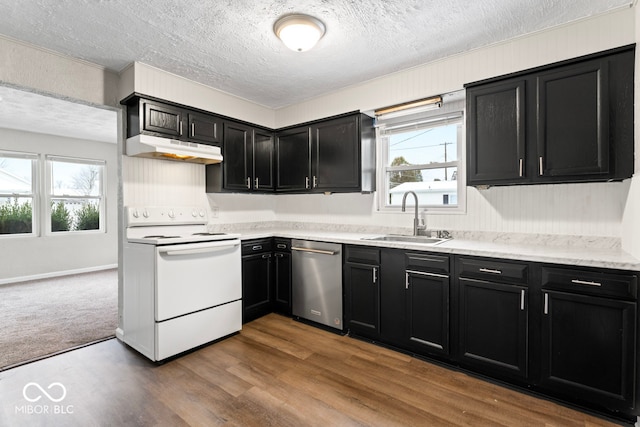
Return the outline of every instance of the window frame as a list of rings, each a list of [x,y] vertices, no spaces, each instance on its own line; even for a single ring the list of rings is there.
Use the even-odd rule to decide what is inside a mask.
[[[443,95],[443,104],[441,108],[428,111],[415,111],[419,109],[408,109],[401,114],[396,113],[393,120],[386,120],[382,117],[376,117],[377,165],[377,180],[376,203],[378,212],[398,213],[402,207],[388,204],[390,192],[388,174],[392,172],[450,168],[457,167],[457,205],[434,205],[420,204],[419,209],[428,210],[430,214],[466,214],[466,151],[464,90],[450,94]],[[400,133],[399,129],[416,130],[442,126],[453,121],[460,122],[460,126],[456,143],[457,147],[458,159],[454,161],[411,165],[390,166],[389,151],[390,133]],[[448,98],[453,100],[447,102]]]
[[[38,169],[39,155],[36,153],[8,151],[0,151],[0,158],[11,158],[29,160],[31,161],[31,192],[28,194],[4,193],[0,192],[0,198],[31,198],[31,233],[14,233],[0,234],[0,238],[35,237],[39,236],[39,227],[40,223],[38,215],[40,204],[38,188],[39,176],[39,167]]]
[[[106,233],[106,188],[104,179],[106,174],[106,160],[79,158],[56,155],[45,155],[44,163],[45,173],[45,177],[43,185],[43,197],[45,201],[42,211],[42,223],[46,235],[51,236],[63,235],[73,233]],[[98,229],[84,230],[53,231],[51,225],[52,202],[59,200],[97,200],[99,209],[99,225]],[[90,166],[99,166],[99,181],[98,196],[83,195],[55,194],[53,186],[53,162],[58,162],[80,164]]]

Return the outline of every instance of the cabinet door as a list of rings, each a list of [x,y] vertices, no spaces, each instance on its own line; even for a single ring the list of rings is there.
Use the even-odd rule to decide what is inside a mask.
[[[267,314],[272,311],[271,302],[271,288],[272,284],[271,271],[271,260],[272,256],[270,252],[268,253],[260,253],[244,256],[242,258],[243,319],[243,323],[250,321]]]
[[[450,331],[449,310],[450,290],[449,277],[445,275],[406,270],[406,299],[408,344],[410,349],[423,354],[448,355],[450,351],[449,342]]]
[[[405,253],[403,250],[388,249],[382,249],[380,259],[380,340],[387,344],[402,348],[406,347],[407,343],[406,334],[406,310],[405,308],[406,300]]]
[[[274,275],[274,286],[275,290],[274,301],[274,307],[276,311],[289,316],[291,315],[291,254],[287,252],[276,252],[274,255],[275,264]]]
[[[516,182],[525,180],[526,176],[525,140],[526,122],[525,107],[526,85],[525,80],[511,80],[467,89],[467,156],[468,184],[473,185]]]
[[[251,189],[251,173],[250,166],[252,163],[252,158],[251,141],[252,131],[251,127],[239,124],[231,123],[225,123],[224,130],[223,157],[223,162],[224,188],[230,190],[240,190],[247,191]]]
[[[542,73],[537,77],[538,105],[537,118],[538,175],[546,177],[573,176],[604,174],[610,173],[608,65],[606,60],[596,60],[587,63],[567,66],[554,71]]]
[[[207,144],[218,145],[222,143],[222,120],[214,116],[194,113],[188,113],[189,131],[189,139],[194,141],[206,143]]]
[[[527,379],[528,369],[528,324],[527,291],[525,287],[461,278],[459,282],[460,290],[460,333],[459,338],[461,363],[497,375],[523,379]]]
[[[280,132],[276,138],[276,154],[277,158],[276,177],[276,191],[296,191],[305,190],[310,188],[311,155],[310,136],[310,132],[308,126]]]
[[[181,109],[151,102],[145,101],[144,104],[144,130],[147,131],[161,133],[170,136],[174,136],[178,137],[182,135],[182,125],[183,113]]]
[[[347,298],[348,328],[355,334],[372,339],[379,339],[380,312],[380,295],[378,283],[378,277],[379,267],[377,266],[353,263],[346,263],[344,269],[345,281],[347,293]]]
[[[252,186],[254,190],[274,190],[274,139],[272,133],[258,130],[254,130],[253,135],[253,181]]]
[[[324,122],[311,126],[312,148],[312,188],[319,191],[340,190],[351,190],[358,191],[360,187],[361,168],[360,157],[360,148],[358,116],[349,116]]]
[[[636,303],[606,298],[553,291],[543,291],[542,348],[541,372],[543,385],[562,394],[601,405],[608,409],[629,408],[634,407],[635,369]]]

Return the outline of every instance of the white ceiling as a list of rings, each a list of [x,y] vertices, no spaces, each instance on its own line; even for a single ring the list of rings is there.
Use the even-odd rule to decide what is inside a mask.
[[[338,0],[80,0],[0,0],[0,34],[94,63],[118,72],[134,61],[140,61],[273,109],[298,103],[347,86],[465,51],[630,5],[634,0],[370,0],[364,1]],[[272,28],[278,17],[292,13],[306,13],[322,19],[328,31],[313,50],[301,53],[290,51],[274,35]]]

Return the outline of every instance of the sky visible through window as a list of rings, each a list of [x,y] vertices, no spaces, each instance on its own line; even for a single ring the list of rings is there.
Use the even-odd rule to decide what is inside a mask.
[[[457,149],[457,129],[460,124],[451,124],[447,125],[395,134],[389,135],[389,165],[391,165],[396,158],[402,157],[410,164],[414,165],[457,160],[458,156]],[[421,170],[423,182],[438,180],[445,180],[444,169],[439,169],[435,170]],[[446,180],[452,180],[453,171],[456,168],[452,168],[447,171]]]

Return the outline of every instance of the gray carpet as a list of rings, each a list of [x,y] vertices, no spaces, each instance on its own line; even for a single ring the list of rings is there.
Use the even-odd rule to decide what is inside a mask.
[[[0,370],[6,367],[76,347],[114,335],[117,324],[117,268],[103,271],[4,285],[0,285]]]

